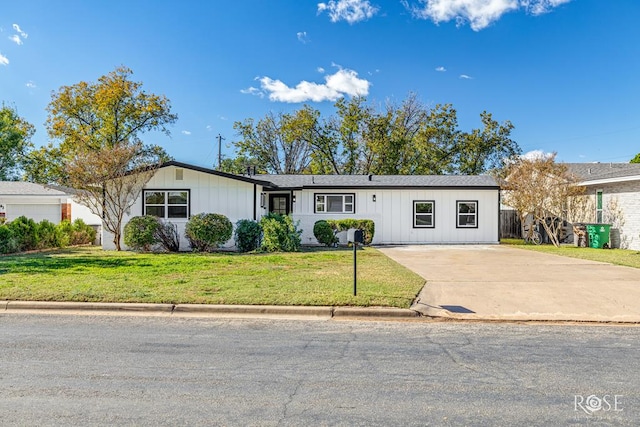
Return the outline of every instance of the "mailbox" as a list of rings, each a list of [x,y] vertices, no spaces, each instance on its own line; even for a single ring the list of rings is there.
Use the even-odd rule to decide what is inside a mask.
[[[364,235],[363,231],[359,229],[352,228],[347,230],[347,241],[350,243],[356,243],[363,244],[364,242]]]

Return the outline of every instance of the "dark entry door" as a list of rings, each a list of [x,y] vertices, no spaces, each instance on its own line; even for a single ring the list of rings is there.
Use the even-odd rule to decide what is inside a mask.
[[[269,211],[275,213],[286,215],[290,213],[290,194],[269,194]]]

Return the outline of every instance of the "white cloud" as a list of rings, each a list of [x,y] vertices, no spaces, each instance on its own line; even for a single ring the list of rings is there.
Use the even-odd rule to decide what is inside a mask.
[[[322,74],[325,73],[325,69],[322,67],[318,67],[317,70],[317,72]]]
[[[445,72],[447,71],[445,67],[441,66],[440,66],[435,69],[435,70],[439,72]]]
[[[533,150],[521,155],[520,158],[527,160],[533,161],[534,160],[542,160],[547,159],[555,155],[553,154],[555,153],[546,153],[542,150]]]
[[[22,45],[23,43],[20,37],[21,36],[15,35],[8,37],[9,39],[18,45]]]
[[[259,91],[252,87],[242,93],[249,93],[262,96],[267,93],[271,101],[294,103],[310,101],[317,102],[330,101],[334,101],[345,95],[354,96],[364,96],[368,95],[371,83],[364,79],[360,79],[355,71],[347,69],[340,69],[335,73],[324,77],[326,83],[322,84],[311,82],[303,81],[299,83],[294,87],[290,87],[281,81],[265,77],[260,78],[261,88]]]
[[[472,79],[474,78],[470,76],[465,74],[462,74],[458,77],[461,79]]]
[[[298,41],[299,41],[304,44],[306,44],[309,40],[306,32],[297,32],[296,36],[297,36]]]
[[[187,130],[184,130],[180,132],[184,135],[191,135],[191,132]]]
[[[13,24],[12,26],[13,28],[21,37],[25,39],[28,38],[28,34],[26,32],[22,31],[18,24]]]
[[[249,94],[258,96],[262,98],[263,96],[264,98],[264,93],[258,88],[254,87],[250,87],[246,89],[241,89],[240,92],[244,94]]]
[[[499,19],[506,13],[521,9],[534,15],[545,13],[562,4],[567,3],[572,0],[416,0],[410,4],[410,0],[401,0],[405,7],[413,13],[414,17],[431,20],[436,24],[453,20],[460,26],[468,22],[471,28],[475,31],[482,30]]]
[[[27,87],[31,89],[35,89],[37,87],[35,83],[33,81],[29,81],[24,85]]]
[[[5,66],[9,64],[9,59],[5,56],[0,53],[0,65],[5,65]]]
[[[325,11],[328,12],[331,22],[337,22],[342,20],[346,21],[350,24],[352,24],[369,19],[375,15],[379,9],[377,6],[373,6],[368,0],[331,0],[327,3],[318,3],[317,8],[319,14]]]

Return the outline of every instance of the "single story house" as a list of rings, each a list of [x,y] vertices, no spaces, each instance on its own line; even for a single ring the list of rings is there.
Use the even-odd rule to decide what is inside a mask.
[[[270,212],[289,214],[300,224],[303,244],[318,244],[312,232],[314,223],[321,219],[340,219],[347,218],[370,219],[376,223],[373,244],[497,244],[499,240],[499,186],[491,176],[406,176],[358,175],[236,175],[173,161],[162,165],[151,178],[123,221],[123,227],[132,217],[147,214],[158,216],[177,225],[182,238],[181,248],[188,248],[188,243],[184,237],[184,228],[190,216],[199,213],[218,213],[227,216],[233,224],[242,219],[258,220]],[[112,236],[104,235],[102,241],[105,249],[113,249]],[[226,246],[234,246],[231,239]]]
[[[0,219],[10,221],[20,216],[24,216],[39,222],[45,219],[55,224],[65,219],[72,221],[79,218],[89,225],[97,227],[101,226],[101,218],[93,213],[86,207],[74,201],[74,190],[62,187],[37,184],[28,182],[0,181]]]
[[[568,169],[581,180],[580,185],[585,186],[588,195],[592,198],[593,211],[592,222],[597,223],[608,223],[612,225],[611,243],[613,247],[636,250],[640,250],[640,164],[626,163],[567,163]]]

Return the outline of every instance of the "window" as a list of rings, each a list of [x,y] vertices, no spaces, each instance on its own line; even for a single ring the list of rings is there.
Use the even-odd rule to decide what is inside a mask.
[[[413,201],[413,217],[414,215],[413,226],[415,228],[435,228],[434,214],[434,210],[435,201]]]
[[[143,210],[145,215],[151,215],[163,218],[188,218],[189,214],[189,192],[184,190],[144,190],[144,206]]]
[[[478,201],[457,201],[457,228],[477,228],[477,207]]]
[[[596,223],[602,223],[603,221],[603,190],[597,190],[596,193]]]
[[[315,194],[315,213],[355,213],[354,204],[355,194]]]

